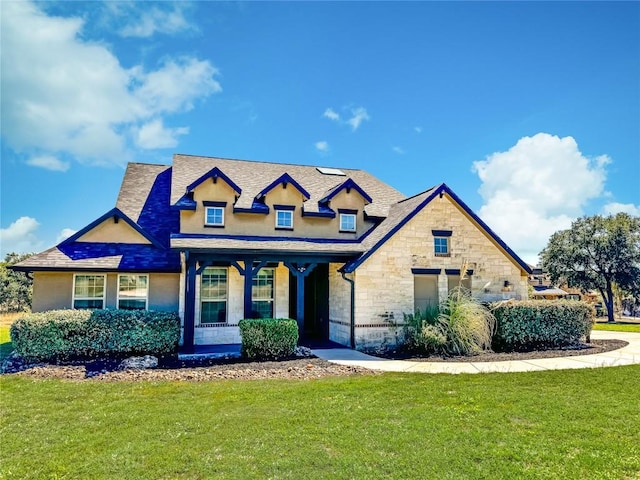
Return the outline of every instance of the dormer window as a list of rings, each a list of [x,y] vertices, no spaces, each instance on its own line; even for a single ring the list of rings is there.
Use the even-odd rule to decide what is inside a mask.
[[[219,228],[224,227],[224,209],[226,205],[226,202],[211,202],[205,201],[203,203],[205,207],[205,219],[204,223],[205,227],[210,227]]]
[[[282,205],[274,205],[275,217],[275,228],[281,230],[293,230],[293,215],[295,208],[294,206]]]
[[[356,217],[357,211],[355,210],[339,209],[340,232],[347,232],[351,233],[356,232]]]

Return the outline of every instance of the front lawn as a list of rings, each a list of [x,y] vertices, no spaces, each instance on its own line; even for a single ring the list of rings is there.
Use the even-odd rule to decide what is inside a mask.
[[[640,324],[622,323],[594,323],[593,330],[617,331],[628,332],[635,332],[640,333]]]
[[[438,478],[636,479],[640,477],[640,417],[637,412],[640,366],[511,374],[455,375],[395,374],[331,378],[307,381],[254,381],[102,383],[98,381],[33,380],[12,375],[0,377],[2,422],[0,432],[0,478],[15,479],[57,478],[126,479],[212,478],[235,479],[289,478],[293,479]]]
[[[0,324],[0,365],[4,359],[11,353],[13,349],[10,336],[10,325],[4,325]]]

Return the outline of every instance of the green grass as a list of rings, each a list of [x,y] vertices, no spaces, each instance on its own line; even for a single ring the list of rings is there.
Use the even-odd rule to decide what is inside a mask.
[[[13,349],[10,337],[10,325],[0,325],[0,363],[11,353]]]
[[[593,330],[617,331],[626,332],[635,332],[640,333],[640,324],[633,324],[615,323],[611,324],[607,323],[597,323],[593,325]]]
[[[14,376],[0,377],[1,430],[0,479],[64,478],[69,479],[200,479],[211,478],[234,479],[347,479],[465,478],[572,479],[640,479],[640,418],[637,407],[640,366],[625,367],[509,374],[461,375],[390,374],[301,381],[255,381],[102,383],[94,381],[31,380]]]

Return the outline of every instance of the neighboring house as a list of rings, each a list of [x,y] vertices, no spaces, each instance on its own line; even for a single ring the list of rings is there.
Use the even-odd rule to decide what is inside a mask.
[[[404,315],[440,302],[452,287],[462,283],[481,299],[527,298],[529,267],[458,198],[444,183],[409,198],[364,171],[178,155],[174,155],[172,166],[132,163],[128,165],[115,208],[58,245],[14,266],[18,270],[34,272],[33,311],[64,308],[140,308],[178,311],[183,323],[182,349],[189,352],[197,345],[240,343],[238,320],[249,317],[289,317],[297,320],[302,339],[328,339],[353,348],[367,348],[395,342],[396,325]],[[466,275],[459,270],[465,260],[469,266]]]
[[[599,294],[594,291],[585,292],[577,288],[568,287],[567,285],[561,285],[561,288],[552,285],[549,275],[541,267],[531,267],[531,271],[528,282],[533,289],[531,296],[535,299],[540,299],[553,300],[557,299],[578,300],[582,300],[590,304],[595,304],[599,299]]]

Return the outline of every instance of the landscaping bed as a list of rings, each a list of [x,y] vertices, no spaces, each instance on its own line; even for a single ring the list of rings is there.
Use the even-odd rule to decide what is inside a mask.
[[[119,360],[101,359],[85,362],[68,362],[61,364],[47,364],[23,365],[17,364],[6,372],[21,376],[33,378],[55,378],[71,380],[110,381],[136,381],[140,380],[155,381],[205,381],[227,379],[240,379],[244,380],[261,379],[292,379],[303,380],[333,376],[341,376],[363,374],[374,374],[374,372],[363,368],[337,365],[315,357],[297,358],[278,361],[263,361],[255,362],[227,359],[193,360],[161,359],[157,368],[118,370]]]
[[[524,352],[498,352],[488,351],[474,355],[468,356],[442,356],[438,355],[422,356],[417,356],[409,352],[392,350],[384,352],[378,352],[374,355],[386,358],[408,360],[426,362],[487,362],[523,360],[563,357],[597,354],[619,349],[625,347],[629,343],[621,340],[593,340],[588,344],[580,344],[573,346],[555,349],[541,350],[536,350]]]

